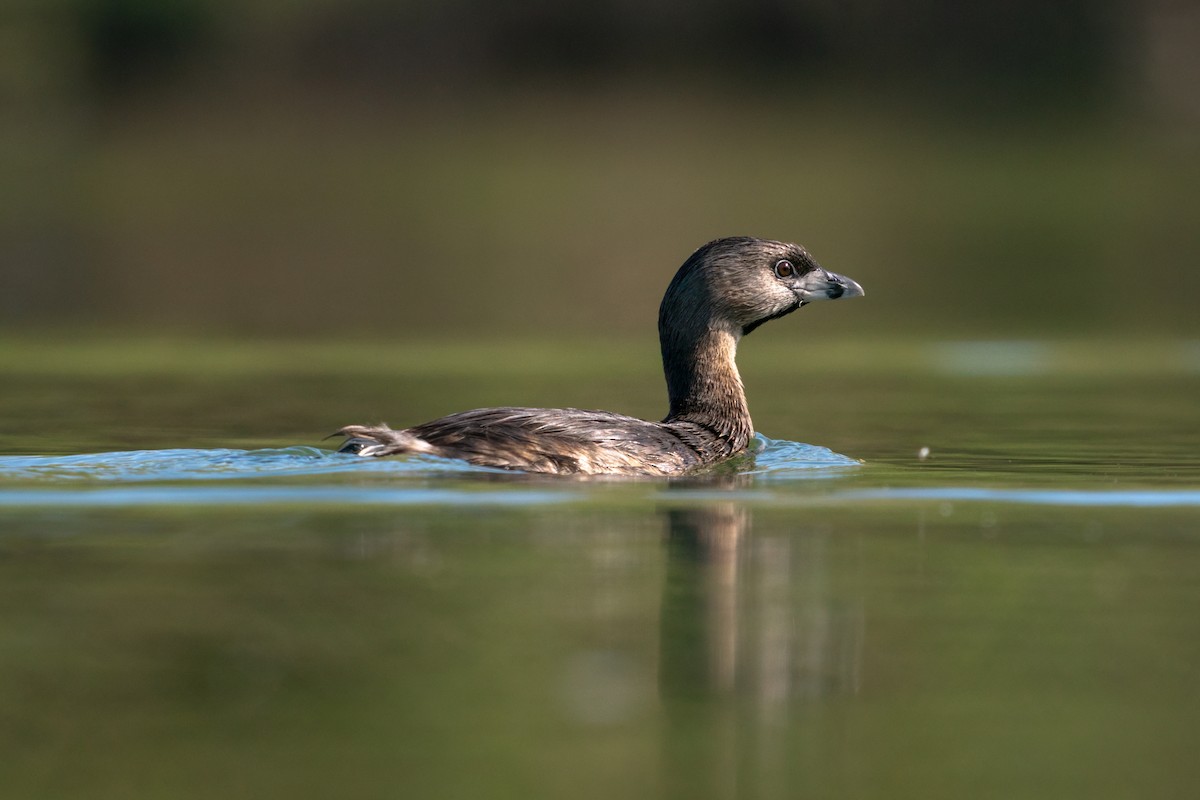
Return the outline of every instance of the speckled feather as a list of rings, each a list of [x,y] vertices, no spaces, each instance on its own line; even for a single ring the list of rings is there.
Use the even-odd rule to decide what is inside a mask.
[[[503,407],[463,411],[395,433],[395,441],[390,443],[387,429],[350,427],[341,431],[366,445],[383,444],[369,455],[386,455],[414,451],[410,436],[429,446],[425,453],[464,460],[477,465],[554,474],[636,474],[665,475],[678,474],[701,464],[701,456],[672,430],[671,426],[599,410]]]

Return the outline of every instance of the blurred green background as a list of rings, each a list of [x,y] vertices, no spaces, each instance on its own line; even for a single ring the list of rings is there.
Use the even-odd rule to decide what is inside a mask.
[[[652,335],[657,302],[672,272],[695,247],[719,235],[744,234],[801,241],[823,264],[863,282],[869,300],[823,316],[822,337],[853,333],[958,337],[1197,335],[1200,243],[1200,8],[1184,2],[985,0],[839,3],[829,0],[539,2],[323,0],[217,2],[213,0],[9,0],[0,14],[0,160],[0,330],[27,332],[308,336]]]
[[[0,7],[0,386],[0,782],[5,798],[112,797],[687,797],[1040,798],[1193,797],[1197,781],[1200,427],[1200,224],[1200,6],[1192,0],[742,0],[554,2],[462,0],[6,0]],[[740,353],[758,429],[785,445],[808,441],[863,460],[862,468],[711,476],[700,483],[547,481],[333,457],[300,447],[351,421],[406,425],[465,408],[508,404],[609,409],[653,419],[665,410],[655,339],[657,302],[676,267],[702,242],[734,233],[795,240],[867,288],[865,300],[816,306],[753,337]],[[271,472],[272,458],[329,465],[327,471]]]

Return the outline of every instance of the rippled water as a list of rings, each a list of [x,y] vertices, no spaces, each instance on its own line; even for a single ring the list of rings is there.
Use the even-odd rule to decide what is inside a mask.
[[[254,450],[212,449],[176,449],[101,453],[65,456],[0,456],[0,481],[10,485],[0,489],[0,506],[282,503],[325,504],[541,504],[583,499],[579,484],[589,478],[548,479],[532,484],[522,476],[508,485],[492,482],[485,491],[470,483],[456,488],[451,480],[515,474],[425,455],[380,459],[366,459],[308,446]],[[710,498],[789,505],[887,501],[945,501],[1105,507],[1200,507],[1200,490],[1072,490],[1029,488],[1017,489],[947,486],[852,489],[815,494],[779,484],[798,479],[836,478],[864,464],[820,446],[771,439],[756,433],[752,458],[740,462],[736,472],[725,473],[716,491],[693,478],[683,480],[693,486],[673,489],[672,498]],[[279,478],[327,478],[326,485],[280,483]],[[658,497],[665,488],[652,482],[643,494]],[[387,478],[387,486],[375,480],[363,486],[362,478]],[[604,478],[634,486],[645,481]],[[430,488],[430,479],[443,481],[442,488]],[[220,481],[240,483],[235,486],[210,485]]]
[[[504,470],[478,467],[456,460],[423,455],[388,458],[362,458],[308,446],[251,450],[215,449],[173,449],[101,453],[61,456],[0,456],[0,481],[33,482],[41,488],[62,483],[187,482],[220,480],[261,482],[265,479],[293,477],[388,476],[396,479],[395,502],[403,502],[403,479],[453,475],[476,476],[514,474]],[[773,440],[758,434],[751,446],[754,457],[739,463],[738,474],[778,477],[857,467],[860,462],[819,446]],[[0,489],[0,503],[37,500],[38,492],[22,495]],[[315,499],[311,487],[296,488],[294,500]],[[351,492],[338,495],[339,501],[356,499]],[[264,496],[264,502],[281,495],[277,491]],[[379,495],[362,494],[363,501]]]
[[[0,456],[0,480],[75,481],[174,481],[251,479],[284,476],[334,476],[346,473],[426,476],[447,473],[476,474],[507,474],[504,470],[477,467],[460,461],[424,455],[416,455],[397,458],[362,458],[313,447],[295,447],[253,450],[213,449],[176,449],[116,452],[61,456]],[[738,471],[748,474],[780,476],[799,471],[824,470],[858,466],[860,462],[818,446],[769,439],[758,433],[751,447],[755,452],[754,461]]]
[[[584,480],[522,475],[424,457],[364,460],[318,447],[320,435],[345,422],[427,417],[471,399],[576,404],[611,391],[608,374],[620,360],[562,361],[507,377],[441,363],[391,379],[368,370],[255,372],[209,356],[209,371],[75,368],[10,368],[0,462],[0,786],[12,797],[627,797],[1190,797],[1200,777],[1193,745],[1200,714],[1200,431],[1200,379],[1191,367],[1115,363],[1086,349],[1063,361],[1046,345],[931,346],[907,362],[797,371],[783,352],[743,366],[759,428],[777,435],[737,469],[681,479]],[[607,405],[651,417],[661,400],[655,374],[631,373],[619,385],[648,387]]]

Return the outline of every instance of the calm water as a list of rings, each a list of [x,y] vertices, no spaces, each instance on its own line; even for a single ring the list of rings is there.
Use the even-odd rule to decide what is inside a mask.
[[[655,417],[663,405],[653,350],[502,349],[398,348],[387,365],[335,348],[9,346],[0,352],[5,430],[0,432],[0,781],[5,797],[680,797],[1113,797],[1193,797],[1200,777],[1200,358],[1194,342],[1111,347],[1033,343],[913,344],[878,355],[878,344],[852,345],[815,365],[812,353],[750,340],[741,361],[763,449],[739,470],[689,480],[566,480],[501,473],[430,459],[366,460],[333,455],[319,436],[349,421],[412,422],[459,408],[498,403],[599,406]]]

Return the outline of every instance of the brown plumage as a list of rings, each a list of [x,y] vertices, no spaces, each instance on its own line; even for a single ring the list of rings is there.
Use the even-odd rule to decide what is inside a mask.
[[[799,245],[744,237],[714,240],[699,249],[681,266],[665,293],[659,312],[659,334],[670,403],[668,416],[657,423],[603,411],[502,407],[461,412],[403,430],[350,424],[337,433],[349,437],[340,450],[365,456],[423,453],[464,460],[476,465],[543,473],[671,476],[697,471],[745,451],[754,432],[735,358],[738,340],[765,322],[785,315],[815,300],[862,296],[863,290],[855,281],[824,270]]]

